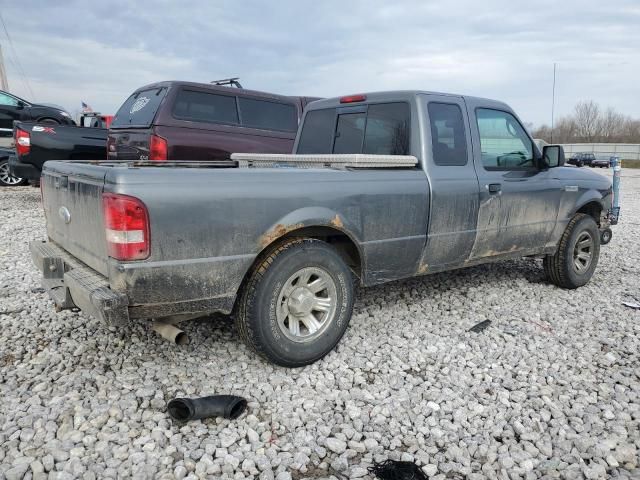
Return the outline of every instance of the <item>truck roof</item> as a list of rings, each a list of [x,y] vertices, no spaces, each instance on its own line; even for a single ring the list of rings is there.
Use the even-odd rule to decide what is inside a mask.
[[[134,93],[140,91],[156,88],[164,87],[181,86],[204,88],[209,90],[228,93],[232,92],[235,94],[252,96],[266,98],[270,98],[278,100],[291,100],[305,97],[290,96],[282,95],[260,91],[221,85],[217,85],[209,83],[203,83],[186,81],[172,80],[156,82],[137,88]]]
[[[369,103],[404,100],[409,100],[414,98],[419,95],[430,95],[445,96],[457,98],[468,99],[478,101],[484,104],[511,110],[505,102],[480,97],[422,90],[398,90],[394,91],[383,91],[358,93],[357,95],[363,95],[367,98],[361,103]],[[334,97],[315,101],[306,108],[311,109],[317,109],[333,107],[341,105],[340,99],[345,97],[343,96],[340,97]],[[356,106],[360,102],[351,104]],[[341,104],[347,107],[350,104]]]

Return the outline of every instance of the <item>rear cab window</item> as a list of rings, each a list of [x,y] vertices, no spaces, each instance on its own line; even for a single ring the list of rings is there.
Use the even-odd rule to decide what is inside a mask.
[[[436,102],[430,102],[428,105],[428,111],[430,124],[432,144],[432,152],[434,163],[439,166],[462,166],[466,165],[468,160],[466,139],[464,123],[462,112],[460,108],[457,104],[452,104]]]
[[[357,107],[320,109],[307,112],[299,139],[297,150],[297,154],[353,154],[410,155],[410,129],[411,113],[409,104],[405,102],[387,103],[361,105]]]
[[[167,91],[166,87],[151,88],[153,89],[142,90],[134,93],[124,102],[115,115],[111,124],[111,128],[141,127],[145,128],[151,126],[160,105],[165,96]]]

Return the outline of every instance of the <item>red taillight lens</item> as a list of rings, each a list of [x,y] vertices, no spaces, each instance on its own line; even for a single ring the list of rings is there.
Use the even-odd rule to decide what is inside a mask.
[[[108,255],[118,260],[141,260],[147,258],[150,253],[150,240],[148,216],[147,209],[143,202],[136,198],[124,195],[104,193],[103,198],[103,211],[108,251]]]
[[[18,128],[15,129],[14,138],[15,146],[18,156],[23,156],[29,154],[30,150],[30,132]]]
[[[159,136],[155,135],[151,135],[150,140],[150,145],[149,160],[159,161],[163,161],[168,159],[168,149],[167,140]]]
[[[366,95],[358,94],[360,95],[355,95],[345,96],[340,98],[340,103],[350,103],[361,102],[366,100]]]

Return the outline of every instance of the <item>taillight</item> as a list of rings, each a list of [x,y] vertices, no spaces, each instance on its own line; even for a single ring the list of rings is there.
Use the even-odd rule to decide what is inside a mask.
[[[355,95],[345,96],[340,98],[340,103],[350,103],[361,102],[366,100],[366,95],[358,94],[359,95]]]
[[[163,161],[168,159],[168,149],[167,140],[159,136],[151,134],[150,139],[150,145],[149,160],[159,161]]]
[[[147,258],[150,253],[150,235],[147,209],[143,202],[137,198],[119,194],[104,193],[103,198],[103,210],[108,252],[109,256],[119,260],[141,260]]]
[[[30,132],[26,131],[16,127],[14,134],[14,139],[16,151],[19,157],[20,156],[28,155],[30,151]]]

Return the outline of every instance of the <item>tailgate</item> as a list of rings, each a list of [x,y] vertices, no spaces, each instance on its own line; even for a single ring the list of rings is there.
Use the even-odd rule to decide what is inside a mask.
[[[150,141],[151,129],[110,129],[107,142],[108,148],[108,159],[113,160],[149,160]]]
[[[47,223],[47,233],[49,238],[72,255],[101,274],[108,276],[106,236],[103,222],[102,197],[106,167],[76,163],[54,162],[46,163],[41,180],[43,202]]]

